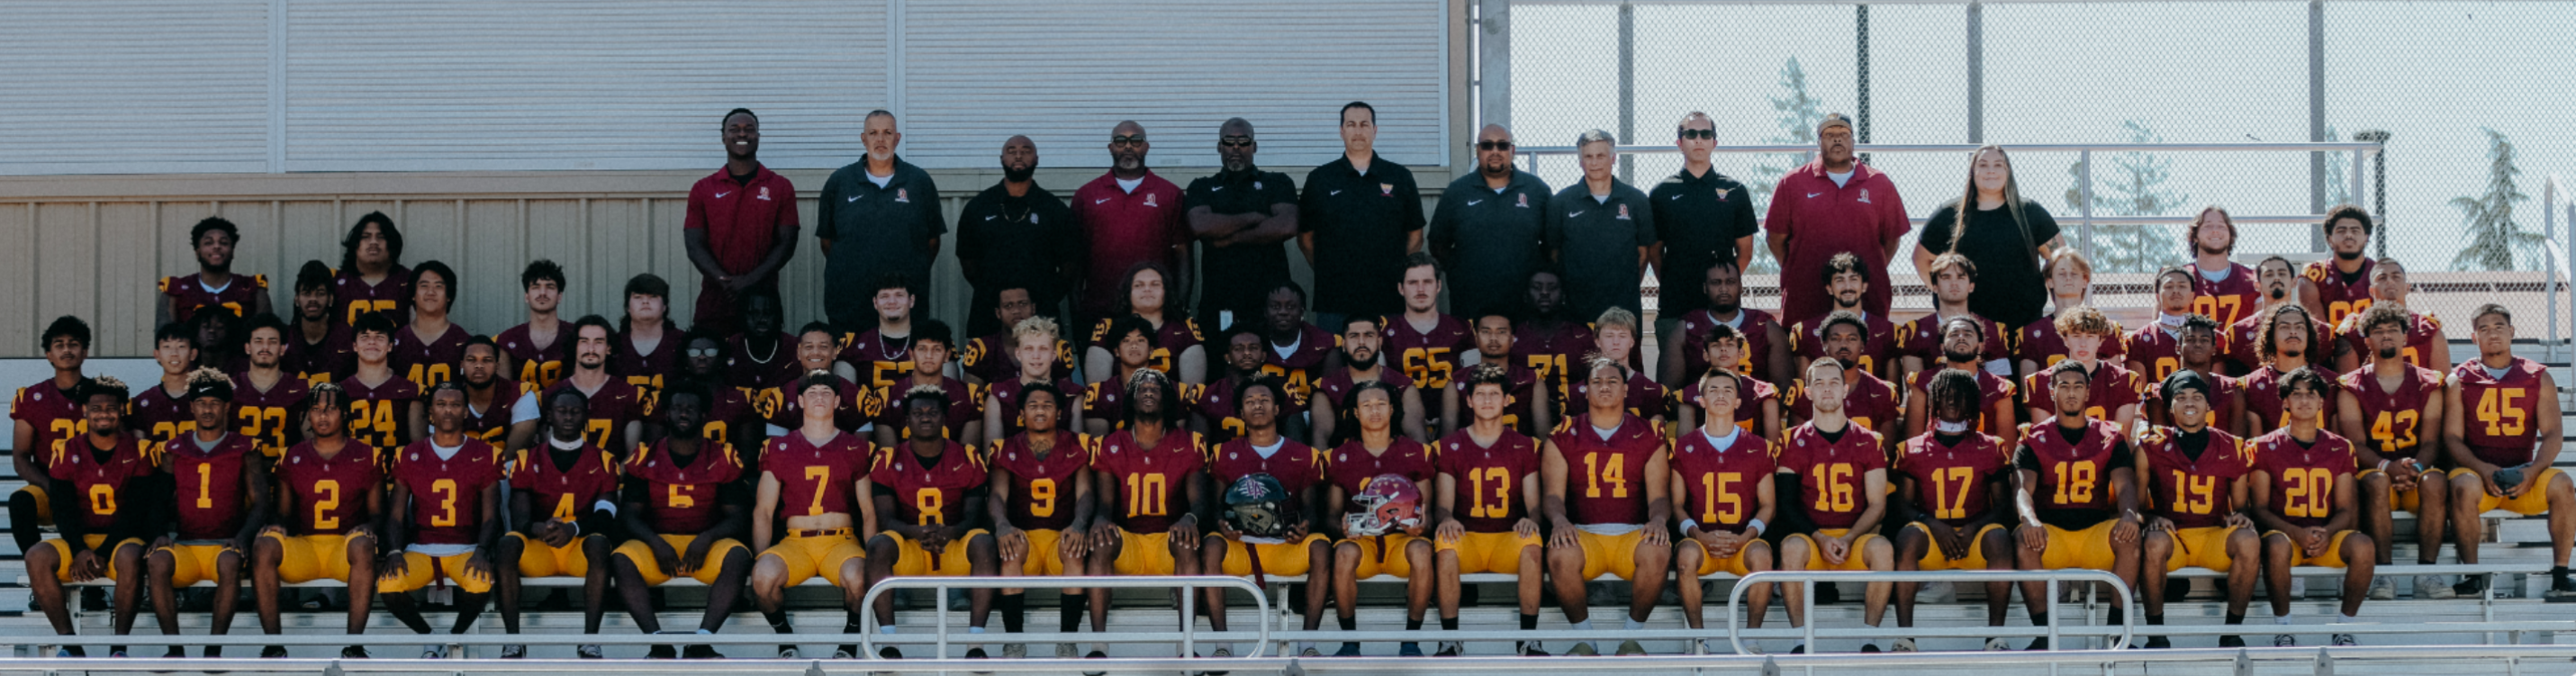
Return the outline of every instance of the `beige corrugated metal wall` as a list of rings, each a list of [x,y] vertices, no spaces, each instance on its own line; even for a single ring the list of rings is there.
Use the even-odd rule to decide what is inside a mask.
[[[686,187],[703,174],[676,172],[548,172],[508,174],[331,174],[23,179],[0,183],[23,196],[0,201],[0,289],[24,290],[0,293],[0,358],[39,356],[37,336],[54,317],[70,313],[93,323],[99,356],[140,356],[148,353],[158,278],[196,271],[186,234],[200,218],[220,214],[244,231],[235,270],[268,275],[276,307],[288,311],[294,272],[305,260],[340,261],[339,239],[359,215],[378,210],[393,216],[405,236],[405,263],[439,259],[457,269],[461,280],[456,320],[473,332],[494,333],[525,320],[518,274],[529,259],[551,258],[565,267],[570,288],[562,311],[568,318],[593,312],[613,317],[621,312],[623,283],[638,272],[658,273],[673,283],[672,315],[686,323],[699,283],[681,244]],[[809,227],[782,278],[791,326],[822,317],[821,257]],[[953,222],[926,301],[934,316],[955,323],[963,321],[968,292],[954,259]],[[999,180],[993,171],[935,170],[952,222],[963,201]],[[814,195],[829,172],[802,170],[783,172],[800,188],[800,215],[811,224]],[[1097,169],[1042,170],[1039,182],[1062,195],[1097,175]],[[1450,175],[1438,167],[1415,169],[1426,193],[1425,214]],[[1181,184],[1210,170],[1186,169],[1161,174]],[[1310,167],[1265,167],[1301,177]],[[1293,265],[1302,284],[1312,279],[1300,260]]]

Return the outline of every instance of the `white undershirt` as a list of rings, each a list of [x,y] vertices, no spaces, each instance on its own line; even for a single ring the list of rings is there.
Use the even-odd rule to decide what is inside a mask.
[[[1606,204],[1610,199],[1612,195],[1603,195],[1597,194],[1592,196],[1596,201],[1598,203],[1607,205]]]
[[[1283,436],[1279,441],[1267,446],[1251,446],[1259,457],[1266,460],[1274,456],[1283,448],[1287,440]]]
[[[2213,283],[2226,280],[2232,273],[2232,268],[2224,268],[2217,270],[2201,270],[2197,273],[2204,279]]]
[[[436,456],[443,460],[451,460],[455,458],[457,454],[461,452],[463,444],[451,447],[438,445],[433,441],[431,447]]]
[[[1712,448],[1722,451],[1730,447],[1741,433],[1741,426],[1729,425],[1727,436],[1721,437],[1710,435],[1704,427],[1700,432],[1707,440]]]
[[[1592,426],[1593,431],[1604,441],[1609,441],[1618,430],[1617,428],[1601,428],[1597,426]]]
[[[1271,348],[1283,361],[1296,352],[1302,345],[1302,332],[1300,332],[1297,339],[1291,343],[1286,345],[1272,345]]]
[[[1828,178],[1834,182],[1838,188],[1847,187],[1847,183],[1856,172],[1852,172],[1845,172],[1839,173],[1827,172]]]
[[[234,277],[228,277],[226,282],[222,285],[218,286],[207,284],[201,274],[199,283],[204,291],[210,294],[219,294],[228,289],[231,284],[234,283]]]
[[[881,189],[885,188],[889,185],[893,175],[880,176],[867,172],[862,172],[869,181]]]
[[[1131,194],[1141,185],[1143,179],[1140,177],[1136,179],[1114,179],[1117,184],[1123,192]]]

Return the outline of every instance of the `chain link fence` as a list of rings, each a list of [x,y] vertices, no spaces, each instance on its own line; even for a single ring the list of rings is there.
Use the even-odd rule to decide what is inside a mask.
[[[2356,194],[2350,153],[2213,151],[2094,153],[2091,171],[2093,215],[2187,217],[2214,203],[2240,216],[2316,214],[2335,204],[2360,203],[2384,221],[2370,252],[2404,261],[2418,290],[2415,307],[2448,318],[2454,338],[2465,338],[2466,314],[2478,304],[2500,299],[2537,319],[2545,313],[2545,279],[2567,267],[2562,253],[2544,253],[2542,177],[2575,169],[2576,135],[2564,111],[2576,110],[2576,90],[2549,83],[2569,62],[2562,43],[2576,6],[2566,2],[2024,2],[1876,5],[1706,1],[1633,2],[1511,0],[1510,125],[1523,146],[1567,146],[1584,129],[1608,129],[1629,145],[1663,145],[1686,112],[1703,111],[1716,119],[1719,145],[1809,144],[1821,115],[1839,111],[1859,118],[1864,144],[2235,143],[2385,140],[2383,157],[2364,160],[2362,190]],[[2189,260],[2180,225],[2097,224],[2087,246],[2073,224],[2081,210],[2077,152],[2020,152],[2012,156],[2021,193],[2047,207],[2104,272],[2099,283],[2143,285],[2152,269]],[[1867,160],[1894,178],[1912,216],[1922,218],[1960,192],[1968,170],[1966,153],[1882,153]],[[2243,225],[2236,256],[2245,263],[2275,253],[2307,261],[2324,255],[2322,236],[2312,224]],[[1799,155],[1719,154],[1715,168],[1752,186],[1760,209],[1781,173],[1806,161]],[[1679,169],[1679,155],[1631,154],[1620,167],[1622,179],[1644,189]],[[1549,156],[1535,166],[1552,187],[1581,180],[1572,159]],[[2114,294],[2100,300],[2130,310],[2149,310],[2144,294]],[[1907,284],[1911,269],[1890,271]],[[1765,252],[1754,273],[1769,271]]]

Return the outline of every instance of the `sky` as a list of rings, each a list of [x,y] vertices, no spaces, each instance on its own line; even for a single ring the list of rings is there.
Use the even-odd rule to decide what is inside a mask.
[[[2450,198],[2483,193],[2490,178],[2486,127],[2502,133],[2516,146],[2521,191],[2531,196],[2514,211],[2523,229],[2541,231],[2543,179],[2552,172],[2576,180],[2576,59],[2564,46],[2576,23],[2576,2],[2328,2],[2324,11],[2325,123],[2342,134],[2373,128],[2393,133],[2387,148],[2387,250],[2416,269],[2447,269],[2462,245],[2462,218]],[[2300,2],[1990,4],[1984,7],[1985,142],[2006,143],[2130,142],[2122,123],[2137,121],[2168,142],[2309,141],[2308,6]],[[1622,143],[1663,144],[1682,114],[1699,109],[1716,119],[1720,145],[1771,143],[1784,132],[1770,99],[1783,96],[1782,66],[1794,57],[1826,111],[1857,112],[1855,8],[1848,4],[1678,4],[1635,7],[1634,139]],[[1583,129],[1618,131],[1617,6],[1523,4],[1513,8],[1513,131],[1523,145],[1569,145]],[[1967,26],[1965,5],[1886,5],[1871,7],[1871,141],[1879,143],[1968,143]],[[2186,198],[2172,215],[2188,215],[2204,204],[2222,204],[2239,216],[2311,214],[2307,153],[2164,153],[2174,177],[2163,187]],[[1876,155],[1872,162],[1895,177],[1910,213],[1919,218],[1962,191],[1968,164],[1964,153]],[[2019,186],[2072,227],[2074,212],[2065,199],[2074,153],[2015,153]],[[2308,251],[2309,230],[2294,225],[2246,225],[2239,253]],[[1648,185],[1678,168],[1678,155],[1639,157],[1635,182]],[[1549,158],[1539,171],[1552,187],[1580,178],[1571,158]],[[1720,156],[1718,170],[1740,178],[1772,157]],[[2558,241],[2570,240],[2562,205]]]

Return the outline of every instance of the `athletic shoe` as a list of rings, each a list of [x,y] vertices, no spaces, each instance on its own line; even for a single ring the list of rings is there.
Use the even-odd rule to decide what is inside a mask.
[[[699,644],[687,646],[683,649],[682,658],[695,660],[702,659],[721,659],[725,657],[711,645]]]
[[[2023,649],[2027,651],[2041,651],[2048,650],[2050,646],[2048,637],[2042,636],[2036,638]]]
[[[2242,637],[2237,635],[2220,635],[2218,643],[2220,648],[2234,647],[2241,648],[2246,646]]]
[[[86,658],[85,650],[80,646],[65,646],[58,649],[56,658]]]
[[[449,655],[449,650],[447,646],[443,645],[428,645],[424,647],[422,659],[446,659]]]
[[[878,655],[881,659],[890,660],[898,660],[904,658],[899,650],[893,646],[886,646],[879,649]]]
[[[340,654],[342,659],[368,659],[371,657],[362,646],[348,646],[343,648]]]
[[[2453,585],[2453,590],[2457,596],[2478,596],[2487,588],[2487,577],[2483,575],[2463,575],[2461,581]]]
[[[1893,641],[1889,650],[1891,652],[1908,653],[1917,652],[1917,645],[1915,640],[1910,638],[1900,638]]]
[[[1865,643],[1861,648],[1859,652],[1867,654],[1881,653],[1882,649],[1874,643]]]
[[[2559,603],[2576,601],[2576,579],[2562,576],[2555,578],[2544,594],[2545,598],[2548,602]]]
[[[1542,657],[1550,655],[1543,647],[1543,642],[1536,641],[1519,642],[1516,646],[1518,654],[1522,656]]]
[[[127,658],[129,655],[125,646],[111,646],[109,657],[119,659]]]
[[[1747,642],[1740,654],[1753,655],[1764,655],[1765,651],[1758,642]]]
[[[1418,643],[1408,641],[1400,644],[1399,651],[1399,657],[1421,657],[1425,654]]]
[[[2338,633],[2331,635],[2331,643],[2335,646],[2357,646],[2357,640],[2353,634]]]
[[[289,652],[287,648],[283,646],[272,645],[264,647],[260,655],[261,658],[268,659],[285,658],[289,656]]]
[[[1082,656],[1078,648],[1072,644],[1064,643],[1056,644],[1054,654],[1057,659],[1076,659]]]
[[[1085,657],[1087,659],[1106,659],[1107,657],[1104,651],[1095,649],[1089,652]],[[1083,672],[1084,676],[1105,676],[1106,671],[1088,671]]]
[[[2010,651],[2011,648],[2008,640],[2003,638],[1989,638],[1984,645],[1984,651]]]
[[[1359,644],[1355,642],[1344,642],[1334,654],[1337,657],[1356,657],[1361,656],[1362,652]]]
[[[1792,648],[1789,654],[1796,655],[1806,653],[1806,646],[1802,644]]]
[[[856,659],[859,653],[854,646],[844,646],[835,649],[831,659],[841,660]]]
[[[2294,635],[2288,634],[2277,634],[2273,640],[2273,647],[2296,647],[2297,641]]]
[[[2393,580],[2383,576],[2374,576],[2368,590],[2368,599],[2380,601],[2393,600],[2397,597]]]
[[[175,646],[169,646],[162,657],[166,659],[175,658],[183,659],[187,657],[183,647]]]
[[[1004,659],[1023,659],[1027,657],[1027,645],[1018,643],[1006,644],[1003,649],[1003,655]]]
[[[650,647],[645,658],[649,660],[669,660],[678,658],[678,651],[674,646],[667,644],[659,644]]]
[[[1920,585],[1916,593],[1916,602],[1922,604],[1955,603],[1957,594],[1956,587],[1953,583],[1945,582],[1933,582]]]
[[[1634,655],[1642,655],[1646,654],[1646,650],[1636,640],[1625,640],[1618,647],[1615,654],[1623,656]]]
[[[777,659],[798,659],[800,654],[797,647],[789,645],[781,645],[777,653]]]
[[[598,645],[578,645],[576,651],[578,659],[604,659],[604,652],[602,647]]]
[[[526,652],[526,646],[522,645],[503,646],[499,659],[524,659]]]
[[[965,655],[965,659],[988,659],[988,654],[981,645],[969,649]]]
[[[1437,657],[1459,657],[1463,652],[1463,647],[1460,643],[1453,641],[1444,641],[1440,643],[1439,650],[1433,654]]]
[[[2440,576],[2430,575],[2417,575],[2413,581],[2414,598],[2421,600],[2449,600],[2457,597],[2457,592],[2448,584],[2443,583]]]
[[[1231,658],[1232,654],[1230,648],[1220,647],[1211,652],[1209,657],[1213,659]],[[1219,670],[1211,670],[1207,671],[1194,672],[1196,676],[1228,676],[1231,671]]]
[[[1577,643],[1565,653],[1568,656],[1597,656],[1597,648],[1590,642],[1586,641]]]
[[[2172,647],[2167,636],[2149,636],[2141,647],[2145,649],[2168,649]]]
[[[1302,650],[1299,657],[1319,657],[1323,656],[1319,649],[1312,647],[1307,647]]]

